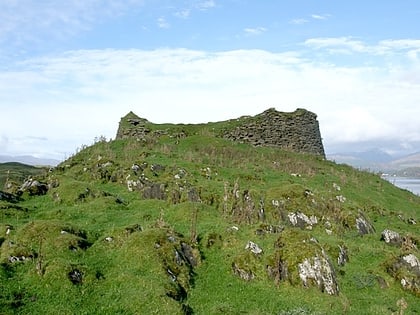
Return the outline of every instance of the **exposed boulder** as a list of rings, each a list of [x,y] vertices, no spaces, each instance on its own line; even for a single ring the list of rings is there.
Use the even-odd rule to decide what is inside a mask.
[[[388,273],[401,283],[403,288],[412,292],[416,295],[420,297],[420,262],[418,258],[413,254],[409,254],[400,257],[390,264],[387,269]]]
[[[48,184],[39,182],[40,181],[30,178],[24,182],[20,188],[20,191],[24,192],[28,192],[30,196],[36,196],[45,195],[48,191],[49,187]]]
[[[249,269],[239,266],[238,264],[234,262],[232,265],[232,269],[234,273],[242,279],[246,281],[249,281],[254,279],[255,277],[255,275],[253,271]]]
[[[168,229],[164,236],[162,233],[156,241],[155,247],[165,271],[170,281],[165,285],[166,295],[171,298],[180,303],[185,315],[186,314],[193,314],[193,309],[184,303],[188,296],[188,292],[194,282],[194,268],[200,263],[200,254],[197,248],[195,248],[188,244],[181,234],[177,233],[171,229]]]
[[[339,289],[336,279],[334,268],[332,264],[327,256],[323,250],[321,255],[317,255],[311,258],[306,258],[303,262],[298,264],[299,276],[301,279],[304,286],[307,287],[314,283],[322,292],[326,292],[330,295],[338,295]]]
[[[384,242],[388,244],[400,246],[402,244],[403,240],[399,234],[400,233],[391,230],[385,229],[381,234],[381,240],[386,241]]]
[[[349,260],[347,249],[347,247],[345,246],[339,246],[339,254],[337,260],[337,262],[339,266],[344,266]]]
[[[356,219],[356,227],[360,235],[371,234],[375,232],[375,228],[374,227],[368,220],[365,216],[362,211],[359,211],[358,217]]]
[[[159,176],[160,173],[165,171],[166,167],[164,165],[156,164],[152,164],[150,167],[150,169],[154,176]]]
[[[133,191],[136,189],[138,189],[142,187],[143,186],[139,180],[133,180],[127,179],[127,181],[126,182],[128,191],[132,192]]]
[[[263,252],[262,248],[255,243],[251,241],[248,241],[247,245],[246,245],[245,249],[250,250],[253,254],[258,255],[262,254]]]
[[[8,258],[8,262],[13,264],[14,263],[21,262],[32,261],[34,257],[34,255],[24,256],[26,255],[22,255],[18,256],[9,256]]]
[[[181,252],[184,260],[192,267],[196,267],[198,263],[198,260],[195,254],[193,249],[190,245],[185,242],[181,242]]]
[[[312,229],[313,225],[317,224],[319,222],[318,221],[317,217],[313,215],[309,217],[303,213],[299,211],[295,211],[297,212],[292,212],[288,214],[289,222],[294,226],[296,226],[302,228]]]
[[[275,258],[272,264],[269,264],[266,266],[267,274],[269,278],[274,280],[277,286],[278,285],[280,281],[284,281],[289,278],[288,265],[287,261],[283,261],[280,257],[275,257]]]
[[[188,191],[188,200],[191,202],[201,202],[200,193],[195,187],[191,187]]]
[[[143,197],[146,199],[154,199],[165,200],[166,198],[166,185],[164,184],[156,183],[152,183],[151,185],[144,188],[143,191]]]
[[[68,277],[71,282],[76,285],[78,285],[82,284],[83,278],[83,273],[78,269],[73,269],[68,273]]]
[[[420,262],[418,258],[413,254],[409,254],[407,255],[402,257],[402,260],[412,268],[419,272],[420,272]]]

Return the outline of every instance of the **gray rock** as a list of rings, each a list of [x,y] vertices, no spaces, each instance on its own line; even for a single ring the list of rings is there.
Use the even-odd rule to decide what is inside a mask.
[[[80,270],[76,269],[72,269],[68,274],[68,277],[71,282],[76,285],[78,285],[82,284],[83,278],[83,274]]]
[[[398,281],[399,281],[404,289],[411,291],[417,295],[420,295],[420,262],[416,255],[412,254],[407,254],[396,259],[392,264],[388,266],[387,271],[390,275],[394,277]]]
[[[407,255],[402,257],[402,260],[405,262],[418,273],[420,274],[420,262],[418,258],[413,254],[409,254]]]
[[[165,200],[166,198],[166,194],[165,190],[166,188],[165,184],[153,183],[143,189],[143,197],[146,199],[154,199]]]
[[[31,196],[36,196],[45,195],[48,191],[49,188],[47,184],[39,182],[40,181],[36,180],[30,178],[24,182],[20,188],[20,191],[25,192],[27,191]]]
[[[302,228],[312,229],[313,225],[317,224],[318,220],[316,216],[311,216],[309,217],[303,213],[299,211],[295,211],[297,212],[292,212],[288,214],[289,222],[294,226],[296,226]]]
[[[386,229],[381,234],[381,240],[385,241],[385,243],[390,244],[401,246],[403,240],[402,239],[398,233],[394,231]]]
[[[255,278],[255,274],[250,270],[249,270],[242,268],[235,263],[232,264],[232,269],[234,273],[242,279],[248,281],[252,280]]]
[[[408,220],[407,218],[407,223],[412,225],[416,225],[417,223],[415,219],[413,218],[409,218]]]
[[[191,187],[188,191],[188,200],[191,202],[201,202],[200,194],[198,190],[197,192],[197,189],[193,187]]]
[[[262,248],[261,248],[255,243],[251,241],[248,241],[247,245],[246,245],[245,249],[249,250],[253,253],[257,255],[262,254],[263,252]]]
[[[267,265],[267,274],[270,278],[275,280],[276,284],[277,284],[281,281],[288,279],[289,275],[287,262],[283,261],[280,258],[276,261],[274,266],[270,265]]]
[[[337,283],[336,278],[335,272],[333,266],[323,250],[322,254],[311,258],[306,258],[303,262],[298,264],[298,272],[304,286],[307,287],[311,285],[311,283],[315,283],[320,290],[330,295],[339,295],[339,288]]]
[[[349,260],[347,249],[347,247],[345,246],[339,246],[339,254],[337,260],[337,262],[339,266],[344,266]]]
[[[193,248],[188,244],[184,242],[182,242],[181,245],[181,251],[183,256],[185,260],[190,266],[195,267],[198,265],[197,259],[194,254]]]
[[[375,232],[375,229],[371,223],[369,222],[361,211],[359,211],[359,215],[356,219],[356,227],[360,235],[371,234]]]

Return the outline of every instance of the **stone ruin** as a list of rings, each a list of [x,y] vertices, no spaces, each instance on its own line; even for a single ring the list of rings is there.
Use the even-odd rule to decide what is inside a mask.
[[[298,109],[292,113],[280,112],[271,108],[258,115],[242,117],[238,119],[239,125],[232,129],[225,132],[223,137],[234,141],[245,143],[249,143],[255,146],[275,146],[287,150],[302,153],[309,153],[319,155],[325,157],[325,155],[316,114],[303,109]]]
[[[124,139],[131,138],[144,139],[146,135],[150,133],[150,129],[145,126],[150,122],[146,119],[139,117],[131,111],[126,115],[126,116],[122,117],[120,121],[119,126],[116,137],[116,139]]]
[[[293,112],[280,112],[271,108],[255,116],[245,116],[235,119],[229,120],[226,128],[221,133],[216,135],[240,143],[248,143],[255,146],[272,146],[291,151],[301,153],[307,153],[319,155],[325,158],[325,154],[316,114],[304,109],[298,109]],[[147,119],[141,118],[132,112],[129,112],[126,116],[122,117],[117,132],[116,139],[135,138],[141,140],[151,135],[160,135],[167,134],[168,130],[151,130],[149,126],[153,125]]]

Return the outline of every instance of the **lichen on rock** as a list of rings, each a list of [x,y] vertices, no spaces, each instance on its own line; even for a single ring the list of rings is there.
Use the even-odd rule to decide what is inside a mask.
[[[311,282],[316,284],[319,289],[323,292],[325,292],[330,295],[338,295],[339,289],[337,282],[335,273],[334,268],[328,257],[322,249],[321,255],[317,255],[313,257],[304,259],[304,261],[298,264],[299,276],[301,278],[302,282],[305,287],[309,286]]]

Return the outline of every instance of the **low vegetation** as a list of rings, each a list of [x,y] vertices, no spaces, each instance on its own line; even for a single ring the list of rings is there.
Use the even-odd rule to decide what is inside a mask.
[[[418,258],[420,198],[407,191],[399,189],[376,175],[331,162],[310,154],[298,154],[271,147],[254,147],[214,137],[211,125],[201,127],[184,125],[181,130],[186,136],[173,138],[169,133],[142,140],[130,139],[107,141],[101,138],[96,144],[84,148],[52,170],[36,177],[39,182],[48,185],[48,191],[38,193],[22,190],[18,202],[0,200],[0,313],[6,314],[420,314],[419,267],[411,266],[403,259]],[[333,272],[320,279],[302,275],[303,269],[315,266],[318,262]],[[391,244],[382,240],[382,232],[387,229],[397,232],[402,240]],[[330,291],[330,282],[336,282],[336,291]]]
[[[8,162],[4,163],[0,163],[0,190],[10,189],[10,185],[15,185],[17,186],[23,182],[27,178],[30,176],[35,176],[44,174],[48,170],[43,167],[37,167],[16,162]],[[9,187],[5,187],[6,182],[9,183]]]

